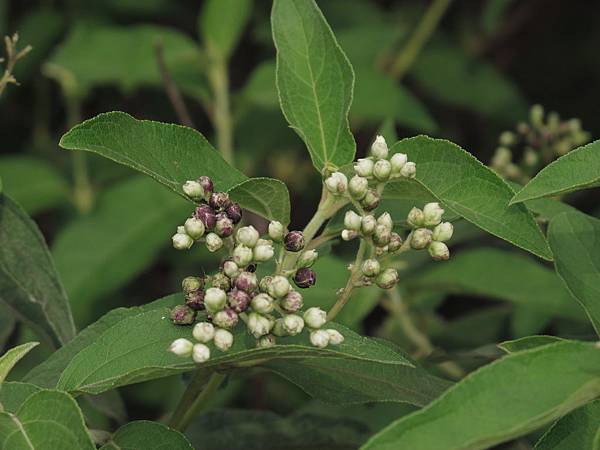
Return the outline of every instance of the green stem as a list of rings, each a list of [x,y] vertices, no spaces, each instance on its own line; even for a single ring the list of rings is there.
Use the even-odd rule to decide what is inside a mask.
[[[214,98],[213,119],[216,134],[217,146],[227,162],[233,165],[234,160],[233,147],[233,123],[230,105],[229,80],[227,69],[227,63],[223,58],[214,56],[209,59],[210,63],[210,67],[208,71],[208,78],[212,88]],[[207,49],[210,56],[211,50]]]
[[[400,80],[412,65],[418,55],[437,27],[452,0],[434,0],[431,4],[421,19],[409,40],[391,66],[389,72],[395,79]]]
[[[330,321],[335,319],[335,318],[347,303],[350,298],[353,291],[356,286],[356,277],[361,273],[361,266],[367,247],[367,241],[361,238],[357,255],[353,264],[351,272],[345,287],[343,289],[336,302],[327,314],[327,320]]]

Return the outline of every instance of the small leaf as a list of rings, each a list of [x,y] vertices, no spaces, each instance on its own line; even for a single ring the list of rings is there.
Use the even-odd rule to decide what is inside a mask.
[[[600,266],[600,221],[596,219],[581,213],[567,213],[556,216],[550,223],[548,231],[548,237],[552,250],[555,255],[555,263],[556,271],[567,287],[569,291],[585,310],[596,331],[600,335]]]
[[[511,200],[511,204],[538,198],[557,195],[589,188],[600,186],[600,141],[595,141],[572,151],[561,157],[544,168],[519,191]]]
[[[277,51],[277,84],[282,110],[287,120],[304,141],[310,153],[314,166],[321,172],[330,165],[340,166],[352,162],[355,152],[355,142],[348,125],[348,113],[352,99],[354,76],[351,65],[336,40],[332,31],[314,0],[275,0],[271,17],[274,41]]]
[[[551,260],[552,256],[546,240],[531,214],[524,205],[508,205],[513,193],[508,184],[470,154],[451,142],[422,136],[401,140],[392,147],[392,153],[400,152],[408,154],[409,159],[417,164],[416,180],[397,179],[386,185],[385,198],[405,198],[409,195],[422,197],[433,196],[446,207],[480,228],[544,259]]]
[[[66,343],[76,334],[68,300],[43,237],[35,224],[20,207],[5,194],[0,199],[0,301],[4,302],[25,321],[41,334],[48,337],[57,347]]]
[[[376,435],[362,448],[379,450],[404,449],[435,450],[486,449],[497,444],[529,433],[555,420],[600,395],[600,350],[594,344],[568,341],[553,344],[509,355],[476,371],[452,387],[430,405],[397,421]]]
[[[204,42],[210,53],[215,52],[221,59],[227,60],[237,45],[252,10],[252,0],[209,0],[204,3],[202,12],[199,19],[199,29]]]
[[[0,384],[0,411],[15,413],[26,400],[33,394],[40,391],[41,388],[29,383],[15,382],[4,382]]]
[[[252,178],[233,187],[228,191],[232,200],[241,204],[247,209],[269,220],[277,220],[288,226],[290,220],[290,202],[288,189],[282,181],[270,178]]]
[[[502,342],[497,346],[507,353],[515,353],[555,343],[561,341],[566,341],[563,339],[555,336],[545,335],[538,335],[536,336],[529,336],[514,340]]]
[[[124,449],[155,450],[193,450],[193,448],[186,438],[179,432],[157,422],[143,421],[134,421],[123,426],[116,431],[111,440],[101,447],[100,450],[120,450]]]
[[[0,384],[4,381],[9,373],[18,361],[22,359],[26,354],[39,344],[39,342],[31,342],[20,345],[9,350],[0,357]]]

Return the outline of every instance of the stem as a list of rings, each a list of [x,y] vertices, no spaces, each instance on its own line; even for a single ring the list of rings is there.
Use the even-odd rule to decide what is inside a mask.
[[[206,50],[209,55],[209,63],[208,78],[211,85],[214,97],[214,101],[213,120],[216,133],[217,146],[228,163],[233,164],[233,124],[230,106],[229,85],[229,80],[226,61],[221,57],[212,54],[210,47]]]
[[[400,80],[412,65],[418,55],[437,27],[452,0],[434,0],[425,13],[408,41],[391,66],[389,72],[395,79]]]
[[[352,270],[345,287],[343,289],[336,302],[327,314],[327,320],[332,321],[339,313],[347,303],[356,285],[356,276],[360,274],[362,261],[367,247],[367,242],[363,239],[361,239],[356,258],[352,266]]]
[[[203,370],[197,370],[193,378],[182,396],[181,400],[177,406],[169,423],[170,427],[182,432],[187,428],[194,417],[199,412],[206,406],[206,402],[218,388],[224,379],[225,375],[214,372],[207,381],[208,372]]]

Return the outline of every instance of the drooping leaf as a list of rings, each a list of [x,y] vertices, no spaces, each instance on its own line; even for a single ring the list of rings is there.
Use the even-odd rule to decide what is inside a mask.
[[[67,342],[76,334],[68,300],[43,237],[35,224],[18,205],[6,195],[0,197],[0,301],[4,302],[24,320],[40,333],[49,338],[57,347]]]
[[[5,412],[0,412],[0,450],[55,450],[59,448],[63,450],[91,450],[96,449],[85,426],[83,416],[75,400],[66,393],[59,391],[43,390],[29,396],[15,413]]]
[[[457,384],[428,406],[397,421],[373,437],[363,448],[381,450],[405,448],[428,450],[486,449],[500,443],[528,433],[547,424],[593,399],[600,393],[600,350],[594,344],[577,342],[561,342],[506,356],[496,362],[479,369]]]
[[[596,400],[572,412],[555,423],[544,435],[537,443],[534,450],[598,450],[600,443],[600,400]]]
[[[209,49],[209,53],[214,53],[223,59],[227,60],[237,45],[252,10],[252,0],[209,0],[204,3],[202,12],[199,18],[199,30],[205,44]]]
[[[15,382],[4,382],[0,384],[0,411],[15,413],[25,401],[33,394],[40,391],[41,388],[29,383]]]
[[[516,203],[538,198],[557,195],[593,187],[600,186],[600,141],[595,141],[566,154],[544,168],[519,191],[514,196],[510,203]]]
[[[100,450],[120,450],[124,449],[155,450],[193,450],[193,448],[184,435],[177,431],[157,422],[145,421],[135,421],[127,424],[118,429],[109,441],[100,448]]]
[[[336,40],[332,31],[314,0],[276,0],[273,5],[271,20],[274,40],[277,51],[277,84],[282,110],[288,122],[305,142],[310,153],[314,165],[320,172],[329,165],[341,166],[354,160],[355,142],[348,125],[348,115],[353,93],[354,76],[351,65]]]
[[[270,178],[252,178],[233,187],[228,191],[232,200],[241,204],[247,209],[269,220],[276,220],[281,222],[285,225],[289,224],[290,220],[290,202],[288,189],[282,181]]]
[[[400,178],[387,184],[384,196],[388,198],[425,198],[433,196],[446,207],[480,228],[544,259],[551,260],[552,256],[546,240],[531,214],[524,205],[508,205],[513,193],[509,185],[492,171],[467,152],[449,141],[420,136],[399,141],[391,148],[392,153],[400,152],[408,154],[409,159],[417,164],[417,179],[411,180]]]
[[[15,365],[20,360],[35,347],[40,343],[38,342],[31,342],[20,345],[9,350],[0,357],[0,384],[4,381],[9,373]]]
[[[585,310],[597,333],[600,334],[600,221],[596,219],[581,213],[567,213],[556,216],[550,223],[548,231],[548,237],[552,250],[555,255],[555,265],[557,272],[564,282],[570,292]]]
[[[564,339],[555,336],[545,335],[536,335],[534,336],[529,336],[509,341],[502,342],[497,346],[507,353],[515,353],[555,343],[560,341],[564,341]]]

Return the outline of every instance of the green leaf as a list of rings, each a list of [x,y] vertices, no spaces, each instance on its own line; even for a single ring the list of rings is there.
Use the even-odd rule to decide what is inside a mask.
[[[4,382],[0,384],[0,411],[12,413],[16,413],[22,404],[33,394],[40,391],[41,388],[29,383],[15,382]]]
[[[41,334],[47,337],[57,346],[67,343],[75,334],[75,329],[68,301],[43,237],[35,224],[18,205],[4,194],[0,199],[0,301],[5,303],[25,321]]]
[[[572,151],[561,157],[544,168],[519,191],[515,195],[511,201],[512,204],[538,198],[558,195],[589,188],[600,186],[600,141],[595,141]]]
[[[95,447],[85,426],[83,415],[74,399],[66,393],[58,391],[43,390],[31,395],[20,407],[16,413],[0,412],[0,450],[55,450],[59,448],[63,450],[93,450]]]
[[[443,264],[432,265],[428,270],[412,275],[407,284],[412,288],[440,291],[450,293],[489,297],[500,300],[505,300],[537,309],[543,312],[580,320],[584,319],[581,309],[575,304],[555,273],[525,256],[511,252],[488,248],[461,251]]]
[[[249,210],[269,220],[276,220],[281,222],[285,225],[289,224],[290,220],[290,202],[289,193],[285,183],[279,180],[270,178],[251,178],[233,187],[228,191],[232,200],[239,203]]]
[[[314,166],[320,171],[331,165],[340,166],[352,162],[355,152],[355,144],[348,122],[348,115],[353,93],[354,76],[351,65],[336,40],[332,31],[314,0],[275,0],[271,17],[274,41],[277,51],[277,84],[282,110],[287,120],[304,141],[310,153]]]
[[[507,353],[515,353],[551,344],[565,340],[556,336],[544,335],[537,335],[535,336],[529,336],[509,341],[502,342],[497,346]]]
[[[65,149],[90,151],[144,173],[186,198],[182,190],[183,183],[188,180],[194,180],[203,175],[211,176],[217,190],[226,190],[246,180],[244,175],[227,164],[202,135],[193,129],[177,125],[144,120],[138,120],[123,112],[110,112],[101,114],[74,127],[61,138],[59,145]]]
[[[186,438],[179,432],[159,423],[147,421],[135,421],[127,424],[118,429],[112,437],[111,440],[101,447],[100,450],[120,450],[124,449],[155,450],[193,450],[193,448]]]
[[[556,216],[550,223],[548,234],[550,244],[555,257],[555,265],[557,272],[564,282],[569,291],[585,310],[597,333],[600,334],[600,265],[600,221],[596,219],[581,213],[567,213]]]
[[[252,0],[208,0],[204,4],[199,23],[200,33],[209,52],[217,54],[222,59],[227,60],[237,45],[252,10]]]
[[[489,448],[499,443],[524,435],[553,421],[593,399],[600,394],[600,351],[594,344],[577,342],[560,342],[507,356],[474,372],[451,388],[430,405],[397,421],[372,438],[363,448],[382,450],[392,449],[449,450],[467,449],[472,450]]]
[[[0,159],[0,174],[3,178],[4,190],[14,198],[30,215],[58,206],[68,198],[68,187],[66,181],[55,169],[42,159],[26,156],[6,156]]]
[[[73,313],[78,324],[89,323],[94,317],[93,302],[112,293],[142,271],[154,260],[161,249],[168,245],[170,236],[191,210],[189,203],[173,195],[163,187],[146,178],[137,176],[116,185],[103,193],[94,212],[72,222],[57,235],[52,251],[58,270],[63,276],[64,285],[71,299]],[[93,249],[84,243],[94,243]]]
[[[3,348],[5,344],[10,337],[14,330],[16,324],[16,320],[11,310],[4,304],[0,302],[0,348]]]
[[[389,198],[409,198],[416,195],[422,197],[433,196],[449,209],[485,231],[503,239],[544,259],[551,260],[552,256],[546,240],[531,214],[524,205],[508,205],[513,193],[509,185],[470,154],[449,141],[420,136],[399,141],[392,148],[392,153],[400,152],[408,154],[409,159],[417,164],[417,174],[415,180],[398,179],[388,184],[383,195]]]
[[[597,450],[600,446],[600,400],[597,400],[574,411],[561,419],[552,426],[536,444],[535,450]]]
[[[31,342],[20,345],[9,350],[0,357],[0,384],[4,381],[14,366],[30,351],[40,343],[38,342]]]

